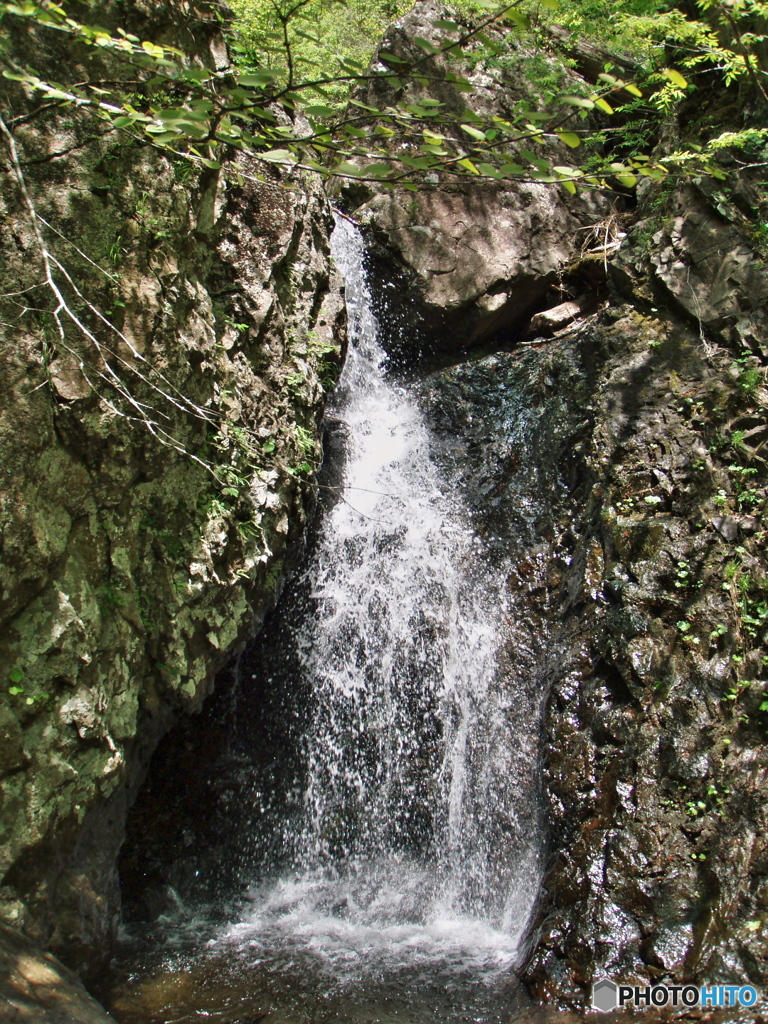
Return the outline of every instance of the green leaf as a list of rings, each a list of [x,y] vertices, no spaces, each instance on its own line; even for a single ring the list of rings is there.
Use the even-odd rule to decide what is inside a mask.
[[[348,101],[348,103],[366,111],[378,115],[382,112],[377,108],[369,106],[357,100],[350,98]],[[423,101],[421,102],[425,103],[428,101]]]
[[[158,46],[150,41],[146,40],[141,43],[141,48],[151,56],[156,57],[163,57],[165,52],[162,46]]]
[[[8,691],[11,695],[18,695],[24,693],[23,689],[17,686],[11,686]]]
[[[389,164],[379,163],[374,163],[364,167],[361,173],[365,176],[379,177],[391,174],[392,169]]]
[[[276,443],[272,438],[263,444],[262,449],[264,453],[269,454],[273,453],[276,448]]]
[[[521,156],[532,164],[540,171],[545,174],[549,172],[549,165],[547,161],[541,159],[535,154],[528,150],[520,150],[520,156]]]
[[[568,180],[563,180],[561,183],[562,185],[569,193],[574,195],[577,194],[577,190],[576,186],[572,181]]]
[[[474,92],[474,86],[464,77],[451,73],[447,73],[445,77],[447,82],[451,82],[456,89],[461,92]]]
[[[362,172],[360,168],[353,164],[347,161],[345,161],[333,168],[331,173],[347,176],[360,176]]]
[[[642,98],[642,92],[638,87],[631,83],[624,83],[623,88],[625,91],[638,98]],[[685,81],[682,76],[678,76],[683,82]]]
[[[165,123],[160,124],[151,124],[145,126],[145,132],[152,135],[162,135],[169,134],[171,138],[175,135],[174,131],[169,133],[169,126]]]
[[[483,142],[487,141],[484,133],[471,125],[461,124],[461,127],[464,132],[473,138]]]
[[[211,111],[201,106],[196,106],[198,107],[183,110],[183,115],[182,119],[184,122],[193,121],[204,122],[209,120]],[[242,113],[238,110],[238,117],[243,117]]]
[[[378,58],[389,63],[394,63],[402,65],[408,65],[410,62],[389,51],[379,51]]]
[[[571,148],[578,148],[581,144],[581,140],[578,135],[570,132],[557,131],[556,133],[559,139]]]
[[[404,165],[417,170],[425,170],[432,166],[432,162],[425,158],[404,157],[404,156],[399,158]]]
[[[327,105],[313,104],[304,108],[305,113],[312,117],[329,117],[333,116],[338,112],[333,108]]]
[[[458,161],[458,165],[464,168],[477,176],[480,172],[473,162],[469,158],[465,158]]]
[[[182,136],[177,131],[167,131],[163,130],[160,134],[152,133],[152,142],[159,145],[164,145],[170,142],[180,140]],[[147,128],[146,131],[151,132],[151,128]]]
[[[238,84],[243,86],[261,89],[268,85],[278,76],[277,72],[265,70],[238,76]]]
[[[259,158],[269,162],[280,163],[296,163],[296,158],[290,151],[283,149],[277,149],[258,154]]]
[[[499,173],[506,177],[524,174],[524,169],[521,165],[514,163],[507,163],[499,166]]]
[[[4,78],[14,81],[24,82],[31,85],[36,86],[40,83],[40,79],[25,73],[17,73],[7,70],[3,70],[2,74]]]
[[[560,101],[567,104],[589,110],[594,109],[595,103],[591,100],[583,97],[570,95],[564,95],[559,97]]]
[[[671,68],[663,68],[662,72],[672,83],[682,89],[688,88],[688,83],[682,74],[676,70]]]
[[[512,10],[508,10],[504,16],[509,21],[511,21],[520,28],[526,31],[529,29],[530,25],[529,19],[525,15],[518,11]]]
[[[19,668],[15,668],[10,672],[9,677],[11,682],[15,684],[22,682],[24,677],[22,672]]]
[[[595,97],[594,102],[595,106],[602,110],[606,113],[611,115],[614,113],[614,109],[604,98],[600,97]]]
[[[626,187],[631,188],[635,187],[637,183],[638,179],[635,175],[628,174],[626,175],[617,175],[617,181]]]
[[[198,84],[200,84],[211,76],[211,72],[207,69],[193,68],[184,68],[180,73],[179,77],[183,80],[192,82]]]

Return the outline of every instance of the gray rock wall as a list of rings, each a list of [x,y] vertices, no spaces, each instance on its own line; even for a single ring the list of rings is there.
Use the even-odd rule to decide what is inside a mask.
[[[538,182],[475,182],[467,175],[458,175],[435,188],[436,175],[420,175],[418,191],[378,190],[358,184],[347,185],[345,200],[367,232],[370,246],[368,270],[382,318],[385,341],[391,352],[411,357],[415,352],[432,350],[455,351],[520,331],[534,313],[568,297],[578,298],[584,289],[594,290],[597,283],[590,266],[582,265],[582,280],[570,280],[567,270],[590,245],[592,226],[611,217],[611,203],[598,193],[582,192],[576,196]],[[426,57],[415,38],[444,43],[434,21],[457,15],[432,0],[425,0],[387,30],[381,49],[405,62],[416,62],[425,78],[401,78],[395,87],[376,79],[361,89],[357,98],[375,109],[438,100],[455,123],[439,123],[439,131],[462,138],[458,124],[466,111],[484,118],[508,116],[521,101],[534,106],[541,101],[525,71],[533,59],[541,59],[553,81],[559,79],[563,89],[575,76],[564,62],[554,57],[541,58],[521,43],[501,60],[460,62],[440,55]],[[542,158],[565,164],[571,159],[565,144],[551,140],[539,145]],[[421,136],[413,133],[405,138],[405,152],[417,151]],[[490,36],[499,43],[509,35],[505,28],[489,27]],[[470,92],[454,83],[457,71],[474,87]]]
[[[115,860],[122,840],[125,815],[156,742],[177,717],[200,708],[216,671],[258,626],[298,556],[314,498],[313,475],[320,458],[318,426],[326,391],[336,375],[344,339],[342,296],[329,259],[330,210],[317,183],[280,180],[270,169],[239,159],[211,172],[133,144],[71,109],[27,119],[35,97],[14,93],[16,164],[7,145],[2,151],[0,416],[0,917],[79,964],[103,951],[120,915]],[[56,312],[57,300],[45,283],[46,262],[67,309]],[[207,46],[217,41],[207,22],[199,30]]]

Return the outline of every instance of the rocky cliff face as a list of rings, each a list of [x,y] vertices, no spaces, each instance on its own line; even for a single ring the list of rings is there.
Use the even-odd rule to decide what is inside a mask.
[[[599,270],[576,256],[592,247],[591,231],[598,222],[610,219],[611,204],[598,194],[588,192],[574,197],[536,182],[475,184],[467,176],[440,190],[427,178],[417,192],[379,192],[356,185],[348,187],[347,204],[367,231],[370,249],[368,269],[389,351],[410,358],[419,352],[452,351],[486,342],[528,322],[533,314],[571,296],[579,298],[598,289]],[[445,111],[457,118],[503,116],[520,102],[535,100],[524,70],[536,58],[524,50],[503,62],[461,68],[473,91],[460,90],[448,79],[457,65],[441,56],[426,58],[416,39],[439,41],[434,21],[454,15],[441,4],[427,0],[389,29],[381,48],[403,62],[419,62],[425,78],[401,81],[397,88],[375,80],[358,97],[370,107],[419,104],[423,99],[440,101]],[[543,63],[545,73],[565,86],[574,76],[564,63],[548,57]],[[568,163],[567,146],[549,141],[546,158]]]
[[[391,320],[390,349],[408,356],[494,345],[493,356],[467,359],[426,379],[423,396],[450,471],[476,496],[488,542],[511,545],[518,561],[508,583],[518,608],[503,661],[508,677],[545,705],[541,772],[546,788],[551,857],[524,978],[536,998],[582,1008],[593,978],[766,982],[766,824],[761,792],[765,777],[767,584],[765,553],[766,266],[749,231],[750,191],[735,176],[724,185],[650,186],[625,208],[604,198],[573,199],[538,184],[385,195],[349,191],[345,202],[369,233],[371,272]],[[2,532],[0,791],[3,802],[2,916],[78,959],[104,942],[118,913],[115,865],[126,810],[158,737],[178,715],[200,706],[214,672],[271,606],[300,543],[311,500],[317,421],[341,346],[339,294],[327,261],[328,206],[314,188],[252,178],[248,164],[203,174],[105,138],[90,139],[86,123],[70,112],[40,128],[23,120],[15,128],[19,167],[4,153],[3,263]],[[507,69],[476,67],[477,98],[457,97],[433,81],[445,103],[516,102],[526,85]],[[90,335],[69,319],[62,340],[41,275],[47,246],[64,298]],[[391,32],[386,47],[409,47],[439,8],[423,4]],[[39,217],[39,239],[21,188],[22,177]],[[206,47],[221,59],[214,32],[199,30]]]
[[[768,960],[764,936],[765,808],[760,795],[765,764],[766,660],[765,464],[761,452],[765,440],[764,331],[759,323],[768,270],[751,243],[698,189],[685,186],[663,198],[651,190],[642,198],[628,240],[610,268],[618,289],[603,311],[578,331],[604,353],[602,373],[593,397],[586,463],[595,485],[576,528],[577,538],[562,586],[559,637],[546,679],[551,688],[544,758],[556,861],[545,886],[536,950],[527,974],[535,996],[578,1002],[594,977],[765,983]]]
[[[178,162],[100,129],[72,108],[42,116],[20,88],[14,95],[13,142],[3,141],[2,278],[3,332],[0,381],[0,679],[0,798],[2,809],[0,916],[79,964],[103,949],[119,918],[119,893],[115,865],[126,813],[156,742],[178,715],[199,709],[218,667],[255,630],[299,552],[313,498],[313,470],[319,459],[318,424],[326,390],[335,377],[344,336],[340,286],[330,267],[327,241],[331,219],[325,196],[314,184],[285,180],[240,158],[213,172]],[[206,62],[227,59],[215,17],[203,8],[182,23]],[[167,39],[177,13],[169,9],[130,9],[133,19]],[[18,48],[44,45],[25,33]]]
[[[382,286],[382,305],[401,314],[389,343],[393,351],[456,349],[492,340],[507,351],[443,374],[430,386],[441,397],[434,415],[457,422],[475,439],[465,450],[467,485],[495,495],[490,529],[503,539],[506,520],[526,514],[517,474],[530,464],[530,452],[514,453],[496,380],[525,364],[531,373],[526,409],[578,399],[581,418],[542,420],[537,471],[550,489],[555,450],[563,504],[533,522],[509,586],[518,595],[521,649],[509,649],[509,678],[525,673],[546,704],[542,769],[547,791],[551,857],[525,978],[536,999],[583,1008],[593,978],[766,982],[766,823],[762,800],[768,701],[765,533],[766,473],[765,303],[768,271],[748,226],[749,186],[734,174],[726,185],[643,186],[636,209],[596,199],[580,206],[555,191],[526,186],[396,196],[349,194],[348,207],[367,227],[372,245],[371,270]],[[434,7],[422,5],[391,30],[384,46],[395,53],[436,16]],[[516,87],[507,77],[495,94],[502,107]]]

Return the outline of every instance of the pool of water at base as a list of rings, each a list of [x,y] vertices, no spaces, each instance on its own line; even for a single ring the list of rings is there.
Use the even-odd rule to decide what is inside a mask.
[[[364,1024],[435,1024],[442,1021],[498,1024],[529,1019],[530,1002],[512,970],[519,955],[517,940],[482,920],[456,912],[451,905],[417,907],[418,872],[406,868],[410,875],[405,890],[365,874],[358,880],[317,876],[282,879],[251,891],[227,922],[214,922],[209,915],[157,922],[150,933],[125,936],[123,950],[112,964],[106,989],[97,993],[120,1024]]]

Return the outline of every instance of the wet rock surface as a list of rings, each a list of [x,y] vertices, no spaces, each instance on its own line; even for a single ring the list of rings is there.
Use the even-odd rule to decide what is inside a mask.
[[[13,929],[0,924],[0,1000],[2,1004],[2,1020],[8,1024],[115,1024],[114,1018],[107,1014],[86,992],[78,978],[53,956],[40,950],[28,939]]]
[[[526,975],[535,996],[577,1001],[594,977],[763,982],[766,960],[762,937],[761,877],[764,870],[764,807],[757,796],[765,768],[763,695],[766,682],[761,650],[763,620],[753,629],[734,588],[762,603],[762,543],[743,535],[727,541],[713,523],[729,472],[710,451],[706,406],[732,361],[728,353],[703,347],[700,337],[673,320],[641,317],[633,307],[618,307],[585,329],[608,345],[609,356],[593,400],[595,424],[587,459],[595,484],[562,587],[557,657],[549,667],[550,698],[544,755],[555,863],[545,884],[536,950]]]
[[[745,621],[734,587],[761,605],[764,574],[761,545],[749,516],[746,534],[735,517],[715,516],[728,471],[709,450],[706,404],[732,363],[727,352],[703,348],[700,337],[667,313],[645,316],[618,297],[597,315],[551,340],[455,366],[428,379],[424,389],[446,467],[465,492],[491,548],[519,547],[519,562],[508,583],[516,598],[504,657],[506,677],[527,679],[530,692],[549,699],[542,763],[548,803],[552,857],[525,977],[536,1000],[583,1005],[594,978],[677,981],[700,980],[764,984],[766,962],[762,934],[765,811],[759,795],[764,773],[765,668],[760,648],[765,612],[758,612],[759,624]]]
[[[549,187],[533,183],[514,188],[457,186],[454,191],[378,196],[352,212],[369,229],[371,241],[368,264],[391,352],[429,352],[438,349],[453,351],[486,342],[492,337],[518,330],[541,308],[558,303],[558,270],[572,262],[581,245],[584,225],[599,218],[600,201],[570,204]]]

